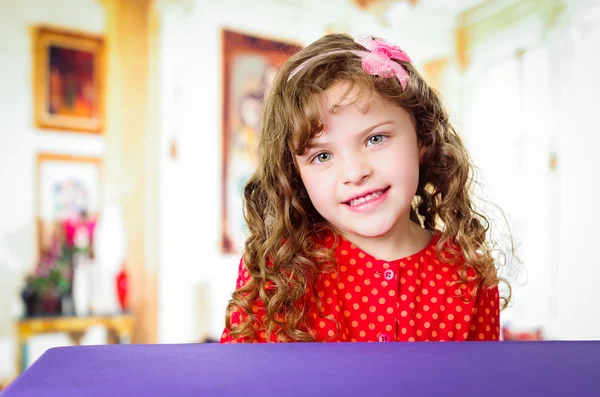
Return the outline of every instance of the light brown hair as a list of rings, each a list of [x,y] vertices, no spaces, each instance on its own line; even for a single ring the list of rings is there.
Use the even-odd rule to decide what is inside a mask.
[[[313,279],[318,272],[327,270],[332,261],[332,252],[315,244],[314,236],[329,226],[314,208],[303,185],[295,161],[295,156],[302,154],[309,140],[323,129],[317,96],[336,83],[348,83],[350,88],[360,88],[361,96],[377,94],[384,99],[405,109],[411,116],[416,130],[418,142],[425,150],[419,172],[419,181],[410,218],[428,230],[440,229],[442,234],[437,246],[438,256],[451,263],[460,263],[458,284],[467,284],[467,269],[473,268],[478,276],[477,286],[466,299],[473,299],[479,288],[495,286],[500,282],[492,252],[493,247],[486,239],[490,221],[474,207],[471,195],[474,168],[460,136],[452,125],[438,94],[429,86],[411,63],[399,62],[409,74],[410,80],[404,92],[397,78],[386,78],[369,75],[362,69],[360,59],[349,51],[312,59],[318,55],[337,50],[366,50],[350,37],[342,34],[331,34],[323,37],[294,55],[278,72],[265,106],[259,150],[260,158],[258,168],[244,188],[245,216],[250,232],[243,255],[243,261],[250,275],[249,281],[234,293],[227,307],[226,324],[232,337],[252,341],[258,329],[283,341],[314,341],[305,315],[307,291],[313,295]],[[252,308],[259,298],[265,305],[266,315],[257,319]],[[233,310],[241,311],[242,322],[232,327],[230,317]],[[305,67],[290,79],[290,73],[306,61]],[[510,298],[503,298],[505,307]]]

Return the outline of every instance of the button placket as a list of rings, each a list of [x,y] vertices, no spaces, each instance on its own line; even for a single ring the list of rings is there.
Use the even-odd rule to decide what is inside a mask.
[[[395,277],[395,283],[390,283],[393,287],[395,291],[396,301],[396,311],[394,312],[394,316],[395,334],[397,338],[401,327],[401,321],[399,317],[400,311],[400,306],[401,308],[400,302],[402,291],[402,286],[400,280],[404,270],[405,265],[402,261],[397,267],[394,275]]]
[[[378,337],[379,342],[388,342],[393,340],[398,331],[398,324],[396,323],[397,299],[398,289],[397,264],[391,264],[387,262],[378,262],[375,267],[374,272],[375,281],[379,286],[379,290],[386,300],[386,304],[383,308],[381,316],[385,319],[380,321],[379,326],[382,332]]]

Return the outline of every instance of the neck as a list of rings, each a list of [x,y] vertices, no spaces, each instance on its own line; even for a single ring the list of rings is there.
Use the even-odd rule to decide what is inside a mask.
[[[384,235],[373,237],[367,237],[351,233],[343,232],[339,233],[342,237],[356,245],[362,250],[372,256],[379,259],[390,261],[410,256],[420,251],[428,245],[432,237],[431,233],[407,218],[404,222],[398,222],[393,229]]]

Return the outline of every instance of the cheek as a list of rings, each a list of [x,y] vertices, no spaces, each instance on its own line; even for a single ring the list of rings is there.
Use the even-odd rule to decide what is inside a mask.
[[[311,201],[317,210],[320,212],[323,206],[335,196],[335,185],[327,173],[309,172],[301,173],[302,181]]]
[[[412,189],[414,184],[415,191],[418,183],[419,173],[419,155],[417,150],[412,151],[402,150],[399,150],[389,153],[389,156],[378,158],[379,168],[383,175],[387,175],[394,180],[400,182],[408,188]]]

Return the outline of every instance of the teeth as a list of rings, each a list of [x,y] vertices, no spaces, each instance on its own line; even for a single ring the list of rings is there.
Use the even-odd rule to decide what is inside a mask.
[[[382,195],[383,191],[378,191],[380,192],[375,192],[359,198],[358,199],[354,199],[349,202],[350,206],[356,206],[368,201],[372,200]]]

